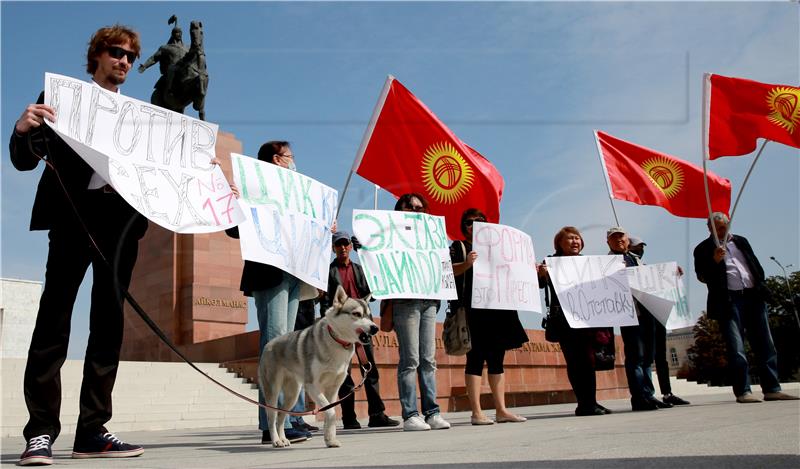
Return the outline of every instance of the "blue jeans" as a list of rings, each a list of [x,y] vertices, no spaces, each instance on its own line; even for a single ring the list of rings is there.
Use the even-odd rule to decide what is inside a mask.
[[[744,344],[745,333],[757,360],[762,390],[765,393],[781,391],[777,369],[777,354],[770,332],[765,304],[757,292],[753,289],[747,289],[741,292],[730,292],[732,302],[731,317],[719,321],[720,330],[726,341],[729,371],[733,384],[734,394],[738,397],[746,393],[751,392],[749,370]]]
[[[296,277],[284,272],[282,282],[277,286],[264,290],[254,291],[253,295],[255,302],[260,335],[259,346],[259,361],[265,346],[269,341],[288,332],[293,329],[298,311],[300,287],[301,283]],[[263,408],[259,407],[259,428],[263,431],[268,431],[268,426],[266,414]],[[259,389],[259,403],[265,403],[263,393]],[[283,395],[278,398],[278,408],[283,406]],[[284,428],[291,428],[290,421],[286,418]],[[300,411],[304,409],[302,401],[298,400]],[[297,404],[292,410],[297,409]]]
[[[620,327],[624,345],[624,361],[627,380],[632,403],[639,403],[653,398],[655,390],[652,381],[652,365],[654,358],[655,326],[656,319],[647,311],[642,311],[638,319],[640,325]]]
[[[393,321],[398,340],[399,350],[398,377],[398,391],[404,420],[419,414],[417,407],[417,385],[416,381],[418,376],[421,395],[422,413],[426,417],[440,412],[436,399],[436,368],[435,357],[436,347],[435,336],[436,316],[439,304],[439,300],[393,300]]]

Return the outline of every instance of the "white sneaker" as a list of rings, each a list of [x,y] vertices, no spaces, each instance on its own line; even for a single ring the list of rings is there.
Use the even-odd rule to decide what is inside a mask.
[[[414,415],[405,420],[403,424],[403,431],[423,431],[430,430],[432,427],[427,423],[418,415]]]
[[[430,416],[426,419],[426,423],[428,424],[430,428],[435,430],[440,429],[450,429],[450,423],[443,419],[439,413],[437,413]]]

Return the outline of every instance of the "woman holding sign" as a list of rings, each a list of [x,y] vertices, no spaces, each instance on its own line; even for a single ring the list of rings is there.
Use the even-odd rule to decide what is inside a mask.
[[[483,413],[480,403],[481,378],[485,362],[488,370],[488,380],[495,404],[497,423],[524,422],[526,418],[509,412],[505,405],[505,395],[503,362],[506,351],[519,347],[528,341],[528,337],[518,317],[517,311],[503,310],[472,309],[472,301],[473,265],[477,259],[477,253],[472,250],[472,235],[474,222],[486,222],[486,217],[483,212],[475,208],[469,208],[463,212],[461,220],[461,230],[465,239],[461,241],[454,241],[450,248],[450,252],[459,298],[449,303],[452,312],[460,306],[465,306],[472,344],[472,348],[466,355],[465,378],[466,389],[472,411],[471,420],[472,425],[489,425],[495,423]]]
[[[435,429],[450,429],[450,424],[441,417],[439,407],[436,401],[436,368],[435,357],[436,345],[435,338],[436,316],[441,300],[419,299],[393,299],[392,303],[394,328],[397,335],[399,350],[398,377],[398,389],[402,412],[404,431],[421,431]],[[422,194],[410,193],[401,196],[395,206],[396,211],[416,212],[427,213],[428,205]],[[417,408],[417,375],[419,379],[423,420]]]
[[[545,263],[538,266],[538,273],[540,288],[547,288],[548,318],[548,335],[552,328],[558,331],[558,340],[567,365],[567,374],[578,403],[574,415],[583,416],[611,414],[610,410],[596,402],[596,356],[595,349],[600,338],[613,343],[613,328],[588,328],[574,329],[569,326],[561,311],[560,303],[548,274]],[[554,239],[555,256],[576,256],[580,254],[584,246],[583,238],[577,228],[570,226],[560,229]]]

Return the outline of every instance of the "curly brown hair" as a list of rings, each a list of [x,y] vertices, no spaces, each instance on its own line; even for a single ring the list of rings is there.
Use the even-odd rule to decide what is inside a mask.
[[[141,47],[139,34],[131,28],[118,24],[108,27],[104,27],[97,30],[89,41],[87,55],[87,64],[86,69],[88,74],[92,75],[96,72],[98,65],[97,58],[110,47],[118,45],[128,41],[131,48],[138,58],[140,55]]]

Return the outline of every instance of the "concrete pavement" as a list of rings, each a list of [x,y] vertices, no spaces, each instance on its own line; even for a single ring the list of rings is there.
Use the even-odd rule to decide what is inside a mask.
[[[477,427],[469,425],[469,413],[452,413],[444,415],[454,426],[449,430],[410,433],[396,429],[338,431],[342,448],[326,449],[321,434],[287,449],[276,449],[260,443],[260,432],[248,427],[118,433],[123,440],[144,445],[146,451],[141,457],[129,459],[70,460],[72,436],[67,434],[54,445],[55,467],[90,468],[239,468],[262,467],[313,468],[340,467],[486,467],[519,468],[542,467],[566,468],[571,467],[646,467],[667,468],[690,467],[800,467],[800,401],[784,401],[753,404],[736,404],[728,388],[719,388],[720,393],[689,396],[691,406],[647,412],[631,412],[627,400],[605,401],[604,405],[615,411],[611,415],[595,417],[574,417],[572,404],[516,408],[516,412],[529,418],[528,422]],[[21,438],[2,439],[2,464],[14,464],[25,445]],[[794,382],[783,389],[797,396],[800,385]]]

